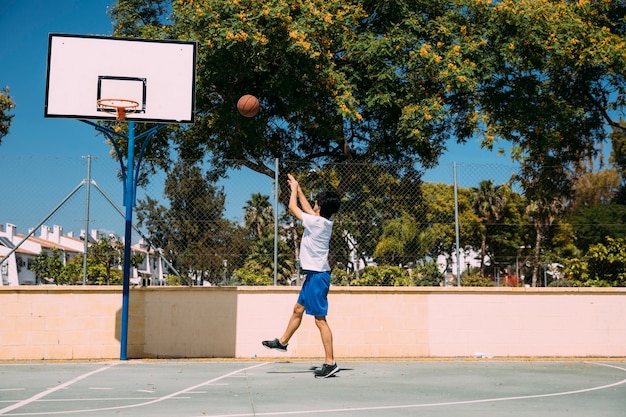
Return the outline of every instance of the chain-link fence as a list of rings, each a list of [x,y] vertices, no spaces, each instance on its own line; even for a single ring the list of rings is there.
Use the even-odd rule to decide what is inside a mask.
[[[626,272],[624,242],[626,217],[622,206],[603,202],[568,211],[569,200],[543,224],[517,183],[512,180],[517,171],[514,165],[452,164],[423,174],[408,166],[349,163],[302,167],[290,161],[276,161],[276,167],[295,167],[293,173],[312,201],[319,190],[336,189],[342,197],[342,208],[336,216],[331,247],[332,280],[335,285],[624,285]],[[297,257],[301,227],[285,210],[289,191],[285,172],[278,172],[278,179],[243,168],[229,170],[226,177],[214,181],[209,167],[178,162],[166,173],[159,171],[139,186],[134,214],[134,276],[139,282],[199,285],[287,285],[300,283],[301,277]],[[85,234],[97,240],[120,241],[124,235],[123,185],[120,176],[120,164],[109,158],[80,158],[0,157],[4,187],[0,211],[2,254],[34,228],[32,238],[44,252],[59,246],[66,253],[62,267],[81,254],[80,245],[58,238],[55,233],[80,240]],[[42,270],[40,254],[23,249],[18,256],[29,259],[17,273],[22,275],[32,268],[38,283],[50,271]],[[107,266],[119,271],[122,261],[120,254],[108,257]],[[7,284],[9,262],[3,263],[3,279]],[[602,257],[597,245],[610,255]],[[104,282],[91,278],[87,282]]]

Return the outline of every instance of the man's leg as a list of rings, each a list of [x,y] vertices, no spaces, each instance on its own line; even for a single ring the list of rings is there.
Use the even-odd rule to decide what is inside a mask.
[[[293,312],[290,318],[286,329],[283,335],[279,340],[280,343],[284,345],[288,344],[289,341],[295,332],[299,327],[301,323],[305,309],[303,305],[296,303],[294,307]]]
[[[331,330],[326,320],[326,317],[320,316],[315,316],[315,322],[320,332],[321,337],[325,353],[325,364],[331,365],[335,363],[333,349],[333,339]]]

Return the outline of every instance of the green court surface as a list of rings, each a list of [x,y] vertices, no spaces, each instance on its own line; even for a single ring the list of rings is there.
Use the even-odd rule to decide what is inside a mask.
[[[340,372],[327,379],[315,379],[312,373],[320,363],[307,360],[288,361],[184,360],[141,360],[98,362],[18,362],[0,363],[0,416],[166,416],[175,417],[312,416],[514,416],[623,417],[626,412],[626,360],[516,360],[479,359],[473,360],[339,361]]]

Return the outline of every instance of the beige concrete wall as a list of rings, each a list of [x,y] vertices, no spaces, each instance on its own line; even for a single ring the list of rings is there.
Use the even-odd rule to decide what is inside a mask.
[[[327,320],[333,332],[335,353],[336,357],[413,357],[429,355],[428,340],[428,292],[393,288],[346,288],[334,287],[329,296],[329,313]],[[305,315],[301,327],[290,342],[287,354],[268,350],[261,347],[259,341],[281,336],[285,328],[298,295],[297,289],[287,289],[280,293],[262,296],[251,289],[241,294],[238,318],[237,356],[242,357],[262,356],[275,357],[319,357],[324,355],[318,330],[312,317]]]
[[[499,291],[465,291],[448,294],[438,293],[429,297],[429,341],[432,356],[461,356],[479,352],[502,356],[626,356],[626,292],[622,289],[572,289],[565,291],[550,287],[537,290],[515,289]]]
[[[626,289],[609,289],[441,288],[335,288],[331,289],[328,321],[334,333],[335,351],[337,358],[374,357],[466,357],[481,353],[498,357],[593,356],[626,357]],[[131,288],[129,316],[128,358],[210,357],[323,357],[323,351],[314,319],[306,315],[301,327],[292,340],[287,354],[264,349],[259,341],[281,336],[298,295],[298,288],[277,287],[201,288],[169,287]],[[0,360],[53,359],[100,359],[119,358],[119,339],[122,297],[120,287],[0,287]]]
[[[128,336],[128,356],[137,358],[216,357],[236,357],[236,344],[238,292],[236,288],[174,287],[144,287],[132,289],[129,304],[135,307],[136,314],[129,315],[129,329],[135,329],[136,334]]]
[[[81,288],[77,291],[74,287],[7,287],[0,289],[0,360],[103,358],[120,357],[119,330],[121,302],[121,291],[93,287]]]

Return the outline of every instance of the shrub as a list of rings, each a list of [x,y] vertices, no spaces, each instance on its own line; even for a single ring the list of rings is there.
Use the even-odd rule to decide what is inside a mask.
[[[343,269],[336,267],[331,273],[331,284],[338,286],[348,286],[353,278],[353,274],[347,272]]]
[[[573,258],[567,261],[565,265],[565,273],[567,278],[573,282],[576,286],[589,287],[599,287],[626,286],[626,239],[607,237],[605,242],[591,245],[586,255],[582,259],[578,258]]]
[[[445,277],[444,273],[440,272],[437,263],[432,260],[424,261],[417,265],[413,272],[414,276],[415,285],[420,286],[440,286],[443,281]]]
[[[234,276],[240,281],[242,285],[259,286],[268,286],[273,284],[273,277],[271,277],[266,274],[259,273],[245,269],[246,268],[242,268],[234,271]]]
[[[404,268],[396,266],[369,266],[364,268],[359,279],[352,280],[351,285],[358,286],[411,286],[413,283],[407,272]]]
[[[482,287],[486,287],[495,286],[492,280],[486,277],[481,276],[476,274],[471,274],[463,277],[461,281],[461,286]]]
[[[184,283],[177,275],[171,275],[169,274],[164,276],[164,279],[166,283],[166,285],[171,286],[181,286],[186,283]]]
[[[553,281],[547,286],[552,287],[570,287],[574,286],[574,282],[566,279],[558,279]]]

